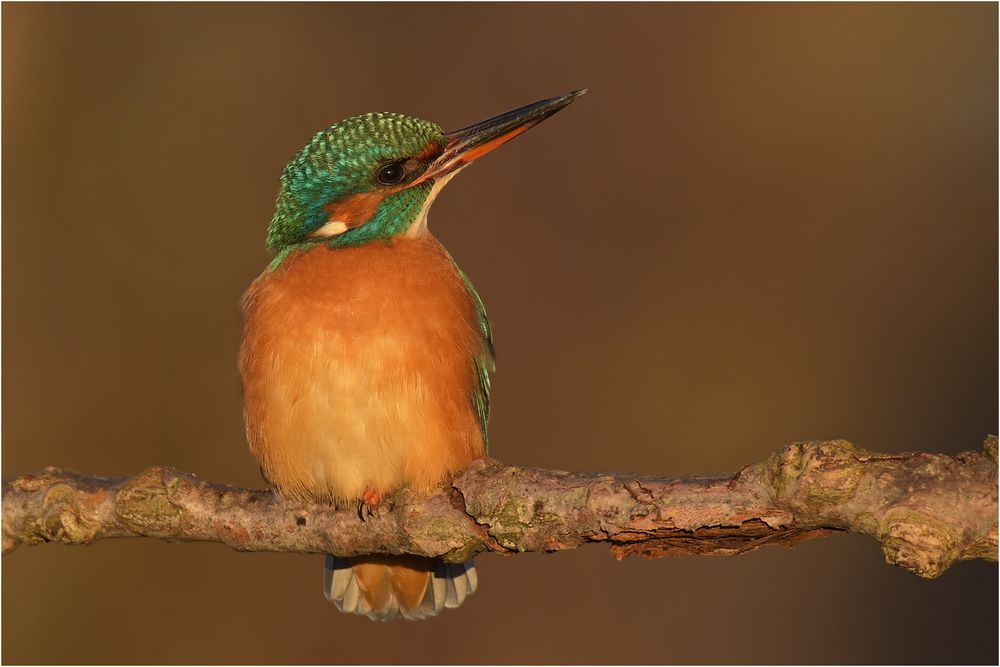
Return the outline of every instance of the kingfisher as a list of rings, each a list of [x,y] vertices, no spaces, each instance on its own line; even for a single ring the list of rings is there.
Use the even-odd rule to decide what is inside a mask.
[[[345,119],[316,134],[284,169],[266,243],[276,257],[243,295],[244,326],[239,358],[247,439],[267,483],[281,496],[299,501],[357,507],[361,520],[375,512],[385,496],[406,486],[416,494],[427,494],[488,451],[491,374],[495,371],[494,346],[485,307],[468,277],[428,228],[428,209],[450,179],[469,164],[569,105],[586,91],[580,90],[515,109],[447,134],[433,122],[395,113],[370,113]],[[459,565],[412,555],[373,555],[347,558],[326,556],[324,594],[338,609],[380,620],[426,618],[460,605],[477,587],[478,577],[471,561]]]

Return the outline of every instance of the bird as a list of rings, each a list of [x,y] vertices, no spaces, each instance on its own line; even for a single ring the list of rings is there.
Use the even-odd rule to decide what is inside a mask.
[[[244,323],[238,363],[242,383],[244,420],[249,446],[268,485],[282,498],[356,508],[362,521],[377,512],[384,498],[403,487],[418,495],[427,494],[488,451],[491,375],[495,369],[495,350],[485,306],[471,281],[428,228],[428,210],[444,186],[469,164],[566,107],[587,91],[579,90],[530,104],[449,133],[426,119],[382,111],[350,117],[318,132],[284,168],[265,244],[275,257],[242,296]],[[426,618],[460,605],[478,587],[478,575],[471,561],[459,565],[413,555],[373,555],[347,558],[328,554],[325,561],[324,594],[339,610],[381,620]]]

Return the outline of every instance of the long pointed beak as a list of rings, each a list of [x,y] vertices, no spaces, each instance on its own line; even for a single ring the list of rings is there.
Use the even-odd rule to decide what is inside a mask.
[[[539,101],[493,117],[462,129],[445,134],[446,144],[442,154],[429,166],[427,170],[414,184],[432,178],[439,178],[460,169],[507,142],[561,110],[586,93],[586,88],[561,96]]]

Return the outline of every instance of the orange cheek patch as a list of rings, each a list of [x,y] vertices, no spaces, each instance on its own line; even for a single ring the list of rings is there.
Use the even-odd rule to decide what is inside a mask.
[[[352,195],[330,203],[323,207],[328,214],[328,223],[341,222],[349,229],[357,227],[372,219],[386,196],[381,192],[368,192]]]

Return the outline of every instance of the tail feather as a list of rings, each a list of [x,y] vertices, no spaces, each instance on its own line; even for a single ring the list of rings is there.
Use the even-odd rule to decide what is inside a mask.
[[[437,615],[445,608],[457,608],[478,587],[478,577],[472,561],[459,564],[447,563],[441,560],[411,556],[374,556],[347,558],[330,555],[326,557],[324,594],[340,611],[365,615],[375,620],[389,621],[401,616],[406,619],[417,620]]]

